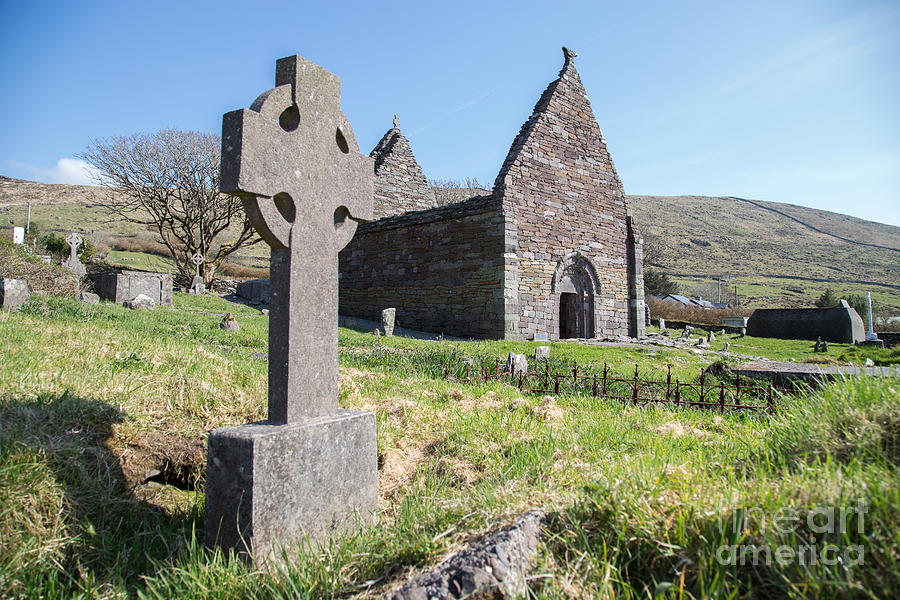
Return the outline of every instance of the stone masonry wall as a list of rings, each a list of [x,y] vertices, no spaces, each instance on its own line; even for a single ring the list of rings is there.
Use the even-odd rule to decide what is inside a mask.
[[[531,117],[522,127],[496,180],[494,193],[516,230],[514,235],[507,234],[507,254],[514,248],[516,258],[507,264],[507,279],[515,279],[518,300],[507,299],[507,309],[517,314],[506,314],[506,323],[516,322],[517,336],[507,331],[507,337],[528,337],[546,332],[551,339],[558,339],[560,294],[553,289],[554,274],[568,256],[593,265],[599,289],[594,290],[594,336],[640,334],[629,323],[629,295],[640,294],[633,299],[643,312],[643,288],[635,283],[635,248],[629,248],[626,198],[622,186],[572,59],[574,55],[566,51],[565,62],[558,79],[550,84],[538,102]]]
[[[378,219],[389,216],[397,215],[410,211],[417,211],[436,207],[434,192],[429,187],[425,176],[414,156],[408,141],[396,125],[395,120],[395,126],[385,134],[370,154],[374,161],[375,176],[374,181],[374,218]]]
[[[500,338],[504,336],[503,258],[504,222],[498,203],[492,197],[482,197],[430,210],[415,212],[362,224],[351,242],[340,254],[340,314],[379,320],[382,308],[395,307],[397,326],[457,336],[481,338]]]

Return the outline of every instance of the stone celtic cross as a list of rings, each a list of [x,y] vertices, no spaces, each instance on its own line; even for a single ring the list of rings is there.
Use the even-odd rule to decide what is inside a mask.
[[[86,275],[86,270],[84,265],[79,259],[77,253],[77,248],[83,243],[83,239],[77,232],[73,232],[67,236],[66,235],[65,242],[70,246],[70,256],[62,264],[78,276],[80,277]]]
[[[76,232],[74,232],[65,237],[65,241],[70,247],[70,254],[69,261],[77,261],[77,249],[83,242],[83,238]]]
[[[190,259],[192,263],[196,265],[195,277],[200,277],[200,269],[201,265],[205,263],[206,259],[198,252],[192,255]]]
[[[338,402],[338,353],[337,349],[338,253],[354,235],[358,221],[373,218],[373,161],[360,153],[353,132],[340,107],[340,78],[296,55],[276,61],[276,87],[260,95],[249,109],[233,111],[223,117],[221,191],[241,196],[246,213],[261,237],[271,246],[268,421],[286,424],[337,412]]]

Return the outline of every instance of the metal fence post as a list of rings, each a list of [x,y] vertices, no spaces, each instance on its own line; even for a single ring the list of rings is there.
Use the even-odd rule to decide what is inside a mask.
[[[725,395],[724,382],[720,382],[719,391],[719,409],[720,413],[724,413],[725,403]]]

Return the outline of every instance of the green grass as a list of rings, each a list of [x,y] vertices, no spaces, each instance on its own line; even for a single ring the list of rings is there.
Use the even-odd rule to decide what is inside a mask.
[[[161,272],[173,272],[177,271],[174,261],[170,258],[152,254],[118,250],[110,250],[106,261],[110,266],[130,268],[130,269],[139,270]]]
[[[170,598],[368,598],[530,507],[543,506],[550,514],[530,592],[536,598],[596,597],[735,598],[768,597],[891,597],[900,586],[898,437],[900,414],[897,380],[841,381],[809,394],[781,399],[775,417],[634,406],[582,396],[524,396],[507,384],[460,386],[443,380],[441,366],[449,358],[503,358],[509,350],[531,354],[533,342],[426,342],[340,330],[341,405],[376,412],[379,460],[378,523],[325,548],[308,548],[276,572],[263,573],[202,547],[203,479],[188,491],[152,482],[128,484],[129,463],[155,439],[154,451],[203,437],[210,428],[262,418],[265,408],[266,363],[253,355],[265,351],[268,319],[255,309],[214,298],[175,294],[175,307],[141,313],[110,304],[90,306],[63,299],[39,298],[21,313],[0,313],[0,537],[0,596],[15,598],[111,597]],[[663,348],[598,347],[553,343],[553,360],[620,369],[672,369],[687,378],[719,357]],[[813,536],[815,545],[864,546],[864,565],[728,565],[716,559],[718,549],[736,544],[799,548]],[[867,510],[862,529],[819,535],[806,524],[786,533],[773,527],[771,516],[788,507],[800,512],[857,507],[862,501]],[[749,347],[786,357],[797,349],[781,341],[744,338]],[[242,330],[230,333],[217,328],[223,312],[235,313]]]

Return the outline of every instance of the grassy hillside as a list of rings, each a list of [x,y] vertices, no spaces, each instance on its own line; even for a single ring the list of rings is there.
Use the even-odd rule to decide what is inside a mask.
[[[715,277],[724,277],[723,300],[732,301],[736,284],[742,304],[753,307],[808,306],[828,287],[838,293],[863,293],[871,291],[876,302],[894,314],[900,314],[900,228],[829,212],[785,204],[730,198],[687,196],[670,197],[630,196],[631,208],[645,237],[653,265],[673,275],[687,290],[706,297],[715,297]],[[149,232],[113,216],[100,204],[107,191],[98,187],[44,184],[0,177],[0,226],[24,225],[25,203],[32,203],[32,219],[41,229],[63,231],[77,230],[93,235],[100,242],[115,247],[113,236],[150,236]],[[240,251],[233,261],[245,267],[268,267],[268,251],[262,244]],[[450,188],[442,190],[448,198],[457,200],[477,190]]]
[[[728,198],[689,196],[666,197],[630,196],[631,208],[645,237],[652,265],[672,275],[687,286],[706,288],[705,297],[711,297],[716,276],[724,278],[723,299],[731,301],[735,283],[744,303],[753,306],[808,306],[827,286],[838,292],[873,293],[874,299],[900,313],[900,228],[825,211],[784,204]]]
[[[382,338],[346,329],[340,330],[340,406],[372,411],[378,416],[379,492],[377,523],[325,548],[306,549],[280,572],[264,573],[202,548],[205,435],[211,428],[260,419],[265,411],[267,317],[258,310],[213,298],[175,294],[175,307],[137,313],[109,303],[91,306],[60,298],[38,298],[21,312],[0,315],[0,540],[0,596],[7,598],[131,597],[150,598],[371,598],[530,507],[543,506],[549,514],[537,566],[528,583],[533,598],[797,598],[892,597],[900,585],[898,433],[900,418],[896,380],[844,381],[807,395],[778,398],[776,416],[640,406],[582,396],[523,396],[515,387],[498,383],[470,387],[443,381],[438,367],[446,356],[502,356],[509,350],[530,352],[536,343],[475,342],[455,343]],[[679,377],[688,378],[716,357],[671,348],[597,347],[554,342],[551,356],[585,365],[609,362],[615,370],[660,370],[670,365]],[[729,547],[821,550],[830,545],[839,561],[729,564]],[[808,523],[811,514],[821,522],[823,512],[852,515],[829,532]],[[810,344],[790,348],[772,340],[754,352],[805,355]],[[217,326],[223,312],[234,312],[242,330],[228,333]],[[794,515],[800,524],[791,527],[772,519]],[[848,351],[836,343],[829,352]]]

